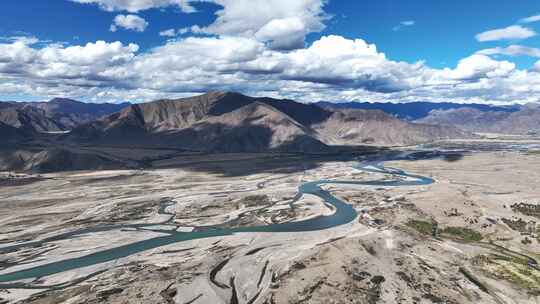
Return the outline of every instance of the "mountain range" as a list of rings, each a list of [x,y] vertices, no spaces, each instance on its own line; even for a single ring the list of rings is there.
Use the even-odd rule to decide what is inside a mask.
[[[34,132],[56,132],[69,130],[81,124],[88,123],[101,117],[121,110],[129,105],[128,103],[116,104],[100,104],[86,103],[64,98],[56,98],[46,102],[0,102],[0,122],[12,126],[16,128]]]
[[[518,111],[521,109],[521,105],[498,106],[469,103],[468,104],[444,102],[439,103],[433,102],[414,102],[402,103],[380,102],[350,102],[334,103],[321,101],[315,104],[325,108],[346,109],[380,110],[399,118],[411,121],[418,120],[428,116],[433,111],[439,111],[455,109],[469,108],[477,110],[481,112],[502,112],[509,113]]]
[[[0,103],[0,135],[3,139],[0,148],[0,170],[26,170],[49,171],[106,168],[118,168],[133,160],[100,152],[110,148],[131,149],[172,149],[179,151],[209,153],[238,152],[276,152],[321,153],[335,152],[360,146],[397,146],[412,145],[444,139],[467,138],[477,137],[471,132],[529,132],[538,127],[539,108],[533,105],[518,107],[462,107],[424,111],[437,106],[424,104],[420,112],[407,117],[422,117],[413,121],[401,118],[378,109],[363,109],[338,107],[262,97],[252,97],[232,92],[212,92],[198,96],[178,99],[166,99],[137,104],[89,104],[67,99],[54,99],[48,102],[36,103],[22,103],[6,102]]]
[[[450,128],[404,121],[380,111],[347,109],[327,109],[311,104],[305,104],[292,101],[267,98],[257,98],[230,92],[212,92],[199,96],[174,100],[162,100],[141,104],[132,105],[117,113],[112,114],[100,120],[78,126],[67,136],[68,140],[92,145],[174,147],[188,150],[220,152],[254,152],[273,151],[318,152],[328,150],[329,146],[349,146],[370,144],[379,145],[409,145],[439,139],[465,137],[469,134],[456,128]]]

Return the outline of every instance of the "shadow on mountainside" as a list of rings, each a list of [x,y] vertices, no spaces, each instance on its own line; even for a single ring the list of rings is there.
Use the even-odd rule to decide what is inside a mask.
[[[261,124],[257,115],[234,125],[206,122],[197,124],[190,128],[172,131],[155,133],[143,131],[131,132],[124,128],[119,128],[111,133],[104,133],[97,138],[91,137],[80,141],[61,135],[43,135],[33,142],[13,148],[0,149],[0,171],[22,171],[39,173],[84,170],[123,169],[139,169],[148,170],[165,168],[172,169],[176,168],[199,172],[204,172],[226,176],[242,176],[259,173],[292,173],[320,167],[324,162],[341,161],[350,161],[360,158],[379,158],[385,153],[393,153],[389,149],[370,146],[327,146],[300,128],[291,128],[289,120],[274,121],[271,128]],[[459,160],[459,156],[453,155],[449,160]]]
[[[251,174],[266,173],[291,174],[318,168],[328,162],[369,161],[386,160],[400,160],[413,161],[433,159],[439,159],[449,162],[456,162],[462,160],[470,152],[441,151],[437,150],[417,152],[405,155],[399,150],[395,150],[388,148],[365,146],[358,146],[356,147],[333,147],[336,152],[316,154],[300,153],[276,153],[272,154],[268,153],[254,154],[203,154],[193,161],[180,164],[173,164],[169,166],[157,162],[153,168],[179,168],[195,172],[204,172],[229,177],[246,176]]]
[[[140,127],[134,129],[129,125],[124,125],[99,133],[90,132],[85,134],[77,132],[62,137],[61,141],[68,143],[72,146],[82,145],[99,147],[104,146],[122,148],[144,148],[177,149],[195,152],[212,152],[216,153],[235,152],[239,153],[284,152],[317,153],[325,153],[333,150],[315,138],[299,127],[292,128],[290,121],[273,121],[271,127],[266,126],[262,123],[256,123],[264,116],[254,116],[246,119],[239,124],[228,124],[220,122],[201,122],[189,128],[159,132],[148,131]]]
[[[353,161],[358,159],[358,157],[372,157],[376,159],[377,155],[387,150],[375,148],[365,148],[352,151],[323,154],[283,153],[241,153],[203,154],[190,158],[190,161],[176,162],[155,162],[149,169],[173,169],[177,168],[194,172],[203,172],[211,174],[216,174],[228,177],[247,176],[253,174],[265,173],[286,174],[291,174],[317,168],[328,162],[343,161]]]

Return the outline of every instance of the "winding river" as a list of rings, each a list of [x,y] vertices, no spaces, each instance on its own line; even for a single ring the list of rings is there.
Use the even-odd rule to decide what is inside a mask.
[[[67,271],[73,270],[112,261],[152,249],[184,241],[214,237],[221,237],[239,233],[260,232],[271,233],[316,231],[334,227],[352,222],[357,216],[356,210],[350,205],[334,196],[321,188],[322,185],[331,184],[339,184],[386,187],[429,185],[435,181],[431,178],[410,174],[398,169],[384,167],[380,162],[366,162],[353,167],[361,171],[389,174],[399,178],[391,180],[362,181],[319,180],[305,183],[300,186],[296,200],[304,194],[310,194],[319,197],[326,203],[334,207],[335,211],[332,215],[322,216],[301,221],[266,225],[262,226],[215,229],[207,229],[190,232],[183,232],[164,230],[165,235],[97,252],[79,257],[67,259],[12,272],[0,274],[0,288],[6,289],[11,288],[25,288],[29,289],[63,287],[59,285],[52,286],[32,285],[20,281],[25,280],[41,278]],[[0,253],[5,253],[24,247],[38,246],[50,242],[72,238],[84,234],[129,228],[149,228],[169,223],[170,221],[160,223],[108,226],[84,229],[57,235],[42,240],[23,243],[0,248]],[[164,203],[161,207],[161,213],[167,214],[165,210],[168,205]],[[173,217],[171,213],[171,221]]]

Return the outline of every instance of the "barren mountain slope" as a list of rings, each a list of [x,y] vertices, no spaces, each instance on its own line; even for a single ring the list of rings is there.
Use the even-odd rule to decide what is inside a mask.
[[[325,145],[308,135],[309,131],[300,123],[273,107],[243,95],[226,93],[212,93],[197,97],[174,101],[160,101],[139,105],[135,105],[99,121],[79,127],[73,131],[73,136],[99,144],[118,145],[135,145],[140,144],[163,147],[171,147],[201,151],[246,151],[255,152],[285,148],[296,151],[304,151],[308,148],[320,150]]]
[[[36,132],[61,131],[65,129],[65,126],[57,121],[48,117],[43,110],[28,105],[24,105],[13,103],[1,103],[5,106],[0,107],[0,122],[16,128]]]
[[[267,150],[280,150],[300,152],[321,151],[327,147],[312,136],[307,128],[287,115],[271,106],[260,102],[255,102],[231,112],[218,116],[211,116],[193,126],[192,130],[196,132],[195,140],[198,144],[210,146],[210,150],[227,152],[236,151],[252,151],[261,152]]]
[[[254,98],[236,93],[224,92],[214,92],[203,95],[175,100],[161,100],[132,106],[98,121],[76,128],[70,137],[75,140],[81,140],[95,144],[170,147],[201,151],[222,151],[235,152],[276,150],[321,152],[326,149],[326,145],[359,145],[366,144],[389,145],[408,145],[445,138],[466,137],[470,135],[453,128],[416,124],[397,119],[381,111],[367,110],[331,110],[292,101],[267,98]]]
[[[63,131],[71,129],[82,124],[90,122],[125,108],[129,104],[99,104],[85,103],[69,99],[55,98],[48,102],[0,102],[0,121],[17,128],[24,128],[36,132],[40,132]]]
[[[417,121],[423,123],[454,126],[468,131],[479,132],[508,133],[506,134],[525,134],[529,132],[536,132],[540,131],[540,108],[536,105],[528,105],[523,107],[520,111],[510,113],[504,112],[482,112],[478,110],[469,108],[456,109],[441,111],[432,111],[429,116]]]
[[[331,117],[322,123],[315,126],[314,128],[320,135],[321,140],[327,144],[346,145],[374,144],[381,145],[408,145],[441,139],[454,138],[466,138],[471,135],[452,127],[445,127],[413,123],[407,122],[393,117],[379,110],[336,110]]]

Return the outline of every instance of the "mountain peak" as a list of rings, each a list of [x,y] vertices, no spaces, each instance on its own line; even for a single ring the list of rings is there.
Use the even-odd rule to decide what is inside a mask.
[[[214,97],[215,98],[234,97],[248,97],[238,92],[230,91],[211,91],[204,94],[202,96]]]

